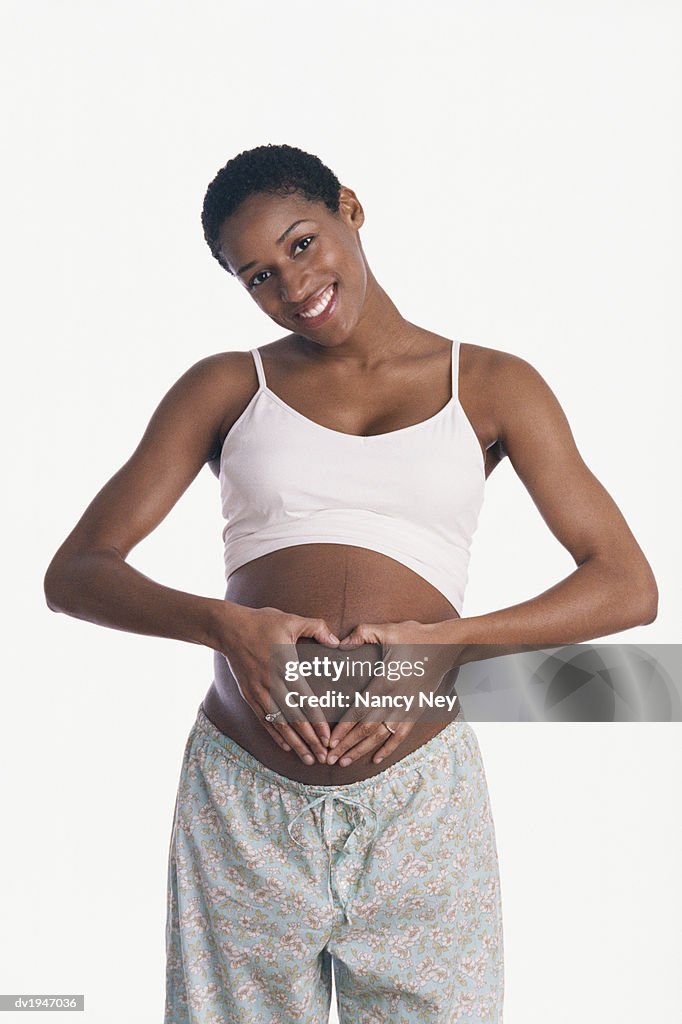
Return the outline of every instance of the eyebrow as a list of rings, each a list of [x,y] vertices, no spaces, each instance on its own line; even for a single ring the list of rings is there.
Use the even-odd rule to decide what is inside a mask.
[[[305,219],[299,219],[291,224],[276,241],[276,244],[279,245],[283,242],[294,228],[303,223],[309,222]],[[236,276],[240,276],[243,272],[252,268],[257,265],[258,261],[254,260],[242,266],[237,272]]]

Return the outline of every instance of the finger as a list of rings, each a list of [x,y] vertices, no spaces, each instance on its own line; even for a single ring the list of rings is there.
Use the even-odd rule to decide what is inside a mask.
[[[408,712],[401,709],[392,711],[392,718],[388,720],[384,717],[380,717],[383,713],[377,708],[359,722],[353,723],[349,721],[343,723],[343,734],[339,735],[334,731],[330,744],[327,760],[328,765],[338,762],[348,753],[352,754],[353,760],[357,759],[357,745],[363,742],[367,736],[371,735],[377,731],[377,725],[382,740],[389,739],[384,734],[384,727],[387,720],[392,730],[405,725]],[[412,724],[408,724],[407,733],[412,728]],[[366,752],[367,748],[363,747],[362,753]],[[407,734],[404,730],[403,736]]]
[[[326,752],[329,735],[329,726],[321,709],[310,705],[305,697],[314,696],[306,683],[300,681],[294,684],[275,677],[270,685],[266,701],[276,709],[281,709],[287,722],[302,736]]]
[[[326,754],[330,737],[330,727],[321,707],[312,706],[304,699],[315,696],[307,683],[302,680],[296,684],[297,699],[304,702],[305,711],[298,707],[291,710],[287,717],[291,724],[306,740],[311,742],[315,747],[319,747]]]
[[[292,732],[302,740],[306,742],[317,758],[320,763],[326,763],[327,757],[327,747],[326,742],[322,742],[318,734],[313,726],[310,722],[301,721],[291,723]]]
[[[335,725],[330,738],[329,747],[339,758],[341,750],[347,749],[350,744],[343,742],[358,721],[382,721],[382,716],[376,711],[371,711],[363,715],[359,714],[361,709],[355,708],[341,717]],[[373,674],[369,684],[362,692],[364,696],[370,698],[391,692],[393,685],[387,683],[385,672],[380,675]],[[392,658],[392,647],[380,639],[376,639],[367,643],[381,643],[382,655],[381,662],[386,663]],[[373,636],[378,638],[380,626],[376,625],[358,627],[370,631]]]
[[[249,703],[256,716],[263,726],[272,736],[274,731],[284,743],[295,751],[300,758],[307,764],[314,763],[315,757],[300,736],[292,727],[287,720],[287,713],[291,713],[282,700],[281,704],[274,700],[268,680],[266,683],[252,684]],[[272,722],[266,721],[266,715],[273,714],[279,711],[280,715]]]
[[[312,695],[311,691],[307,684],[301,685],[297,669],[299,662],[298,653],[295,643],[278,645],[272,657],[270,690],[269,699],[282,709],[287,721],[295,732],[309,744],[310,748],[321,762],[325,761],[330,732],[329,726],[321,709],[305,704],[303,708],[299,706],[292,706],[286,696],[292,692],[290,687],[295,678],[295,691],[300,694]],[[301,704],[297,699],[296,704]]]
[[[362,632],[360,627],[355,627],[347,636],[340,639],[339,645],[339,649],[344,650],[360,644],[364,642],[362,638]]]
[[[389,721],[387,725],[391,727],[395,731],[393,735],[389,734],[386,740],[374,754],[372,759],[374,763],[379,763],[392,754],[401,743],[402,743],[413,727],[413,723],[398,723]]]
[[[268,680],[266,684],[249,683],[246,687],[241,684],[228,660],[229,667],[241,696],[251,709],[258,720],[274,741],[287,753],[293,749],[305,764],[315,764],[315,757],[301,737],[288,723],[282,705],[274,700]],[[266,714],[280,711],[282,716],[272,723],[265,720]],[[326,760],[326,746],[323,750],[318,741],[314,741],[319,751],[318,760]]]
[[[311,750],[306,744],[299,734],[288,723],[284,722],[278,723],[282,720],[278,720],[275,727],[292,749],[303,762],[308,765],[314,764],[316,759]],[[326,751],[320,751],[322,758],[317,759],[326,761]]]
[[[377,733],[375,745],[382,738],[379,734],[383,731],[381,720],[376,713],[372,716],[367,716],[353,726],[333,749],[328,752],[327,764],[334,764],[347,754],[346,753],[371,736]]]
[[[375,751],[383,745],[387,738],[391,737],[382,721],[376,723],[372,723],[373,727],[371,731],[353,745],[340,757],[338,762],[340,767],[347,767],[352,763],[365,755]],[[330,755],[330,763],[334,763],[331,759],[336,755]]]
[[[324,619],[318,618],[302,618],[296,633],[296,638],[305,637],[314,639],[321,645],[336,649],[339,645],[339,639],[332,631]],[[326,752],[330,737],[330,729],[326,717],[320,708],[306,705],[306,716],[322,746],[325,756],[322,760],[326,760]],[[298,682],[298,688],[299,692],[308,696],[312,695],[310,688],[304,683]],[[308,731],[304,724],[302,733],[307,739]],[[298,661],[298,653],[295,657]]]
[[[286,749],[293,750],[302,761],[309,765],[315,763],[315,757],[298,732],[287,721],[283,711],[273,706],[271,699],[267,702],[269,710],[265,711],[259,706],[256,713],[263,725],[270,734],[275,736],[279,745]],[[265,718],[265,714],[274,713],[278,710],[281,712],[280,717],[269,723]],[[326,752],[320,748],[320,752],[326,761]]]
[[[315,639],[320,643],[332,647],[338,647],[340,641],[332,631],[323,619],[311,618],[303,618],[300,630],[297,634],[297,638],[301,636],[310,637]]]
[[[329,748],[334,751],[337,755],[342,743],[355,727],[367,717],[361,714],[361,710],[357,708],[353,708],[340,717],[334,725],[331,734],[329,742]]]
[[[308,722],[289,722],[286,715],[291,713],[291,709],[277,705],[272,699],[272,695],[267,688],[263,687],[259,696],[261,705],[256,713],[265,726],[275,730],[284,741],[300,758],[305,764],[314,764],[316,759],[322,763],[326,763],[326,747],[322,746],[317,736]],[[273,722],[267,722],[265,716],[280,710],[280,715]]]
[[[264,728],[270,735],[280,748],[287,752],[290,752],[292,748],[286,741],[283,735],[269,723],[263,721]]]
[[[366,643],[381,643],[379,632],[381,629],[381,624],[368,624],[364,623],[358,625],[344,638],[339,643],[339,649],[346,649]]]

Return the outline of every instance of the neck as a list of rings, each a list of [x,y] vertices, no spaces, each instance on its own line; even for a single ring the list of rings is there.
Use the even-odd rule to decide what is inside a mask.
[[[396,306],[367,267],[367,286],[365,300],[360,317],[348,335],[338,343],[326,345],[303,338],[305,346],[314,349],[316,355],[333,360],[349,360],[362,369],[371,369],[386,359],[407,351],[413,346],[417,328],[403,317]]]

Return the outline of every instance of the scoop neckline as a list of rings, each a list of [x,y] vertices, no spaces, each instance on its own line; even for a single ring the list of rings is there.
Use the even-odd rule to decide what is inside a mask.
[[[342,437],[365,441],[381,438],[391,437],[426,426],[438,419],[448,411],[457,401],[454,394],[443,407],[427,419],[390,431],[367,435],[358,435],[328,427],[309,418],[287,403],[278,395],[269,388],[267,384],[260,385],[260,391],[269,396],[279,405],[294,416],[307,424],[326,432]]]

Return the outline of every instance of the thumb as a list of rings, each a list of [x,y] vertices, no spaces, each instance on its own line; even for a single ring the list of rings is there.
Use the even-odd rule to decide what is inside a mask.
[[[304,619],[297,636],[305,636],[314,638],[320,643],[332,647],[337,647],[339,644],[339,639],[330,629],[326,622],[322,619]]]
[[[344,649],[362,644],[373,643],[382,643],[382,639],[380,635],[381,626],[377,624],[360,623],[344,638],[342,638],[339,645],[340,649]]]

